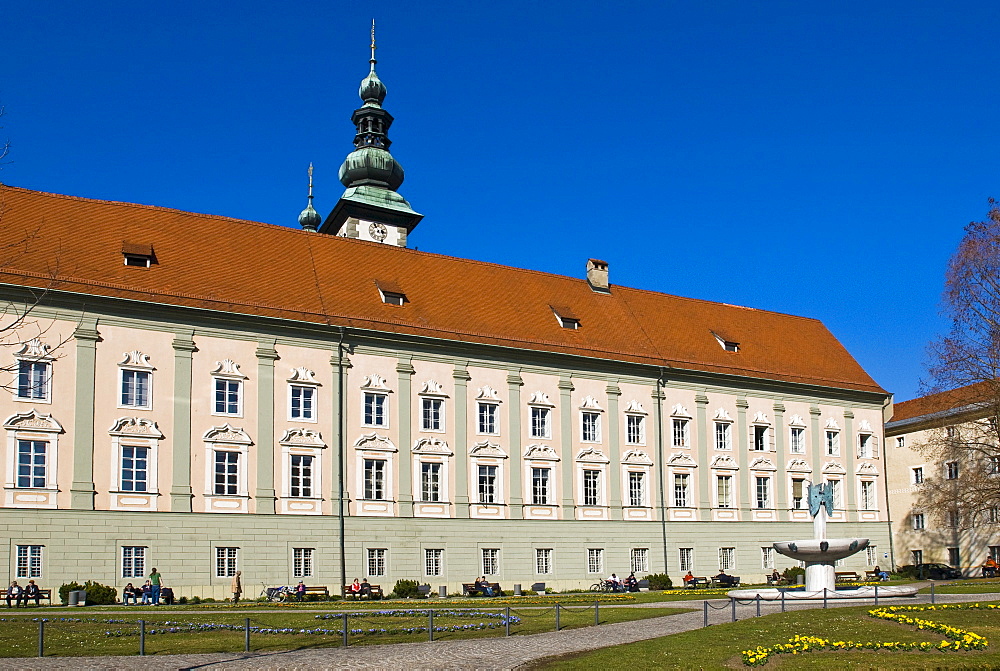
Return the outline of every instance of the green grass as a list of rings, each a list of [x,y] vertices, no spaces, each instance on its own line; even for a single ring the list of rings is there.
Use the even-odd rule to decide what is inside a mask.
[[[38,617],[48,618],[45,628],[45,652],[47,656],[133,655],[138,653],[138,619],[146,620],[146,654],[167,654],[236,652],[244,650],[244,631],[199,631],[153,635],[152,631],[181,623],[244,625],[247,616],[254,627],[339,630],[340,618],[320,620],[315,611],[294,611],[275,613],[256,613],[238,610],[174,613],[162,611],[119,615],[88,608],[48,612],[0,611],[0,657],[29,657],[37,654]],[[340,646],[342,638],[335,630],[325,634],[296,633],[252,633],[251,649],[256,652]],[[457,626],[484,622],[499,625],[491,629],[435,632],[435,640],[504,636],[505,630],[500,619],[483,616],[484,607],[469,614],[452,615],[437,613],[434,618],[435,628]],[[376,613],[357,609],[368,614],[349,617],[350,630],[394,629],[428,626],[428,617],[423,611],[402,617],[380,617]],[[512,609],[512,614],[521,618],[521,623],[511,623],[512,636],[554,631],[555,609]],[[600,623],[626,622],[686,612],[676,608],[600,608]],[[382,644],[428,640],[427,631],[413,633],[351,634],[350,645]],[[561,610],[560,623],[562,630],[594,625],[594,609],[575,605]],[[504,609],[491,609],[495,613],[502,613]],[[84,619],[74,623],[68,619]]]
[[[723,668],[746,669],[739,654],[745,649],[782,643],[795,634],[814,635],[833,640],[921,642],[944,640],[941,635],[871,618],[866,613],[872,606],[791,612],[718,625],[652,640],[607,648],[589,653],[541,660],[529,668],[535,669],[582,668],[681,668],[708,669]],[[1000,668],[1000,611],[926,611],[918,616],[972,631],[998,642],[985,651],[938,653],[870,651],[832,652],[821,651],[799,655],[773,656],[765,668],[809,669],[877,668],[890,669]]]
[[[939,582],[935,584],[935,593],[940,594],[959,594],[982,593],[995,593],[1000,592],[1000,581],[996,580],[988,580],[977,579],[973,580],[959,580],[952,582]],[[927,594],[931,593],[930,587],[920,589],[920,593]]]

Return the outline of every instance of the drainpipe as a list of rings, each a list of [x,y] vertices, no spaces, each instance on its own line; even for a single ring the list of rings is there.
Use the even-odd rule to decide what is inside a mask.
[[[661,526],[663,550],[664,574],[669,574],[667,542],[666,510],[665,501],[664,472],[663,468],[664,460],[664,432],[662,414],[663,378],[663,368],[660,366],[656,386],[657,445],[657,456]]]
[[[896,565],[895,561],[893,532],[890,503],[888,480],[888,474],[889,468],[887,460],[887,451],[886,446],[887,442],[883,429],[882,441],[884,494],[886,505],[886,521],[888,529],[890,562],[891,571],[895,572]],[[887,397],[886,401],[883,406],[883,428],[885,421],[885,409],[891,401],[891,397]]]
[[[338,460],[338,512],[339,534],[340,572],[341,591],[346,584],[346,558],[344,497],[345,485],[344,481],[345,475],[344,445],[345,417],[343,347],[345,332],[345,328],[341,326],[339,330],[338,353]]]

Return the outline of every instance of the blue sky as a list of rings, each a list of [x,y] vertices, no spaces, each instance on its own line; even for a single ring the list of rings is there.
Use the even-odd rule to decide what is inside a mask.
[[[985,216],[988,196],[1000,196],[992,159],[1000,122],[995,29],[1000,13],[998,2],[472,2],[93,3],[6,1],[3,7],[0,89],[12,161],[0,174],[7,184],[72,195],[145,203],[292,226],[305,203],[306,165],[316,164],[316,207],[325,216],[343,190],[335,175],[354,137],[349,115],[358,104],[357,85],[367,72],[369,23],[378,19],[378,71],[389,91],[384,105],[395,117],[392,152],[408,171],[400,191],[425,218],[411,237],[411,245],[429,251],[582,277],[589,256],[609,261],[612,283],[820,318],[897,401],[917,394],[928,341],[946,327],[937,314],[944,267],[967,222]]]

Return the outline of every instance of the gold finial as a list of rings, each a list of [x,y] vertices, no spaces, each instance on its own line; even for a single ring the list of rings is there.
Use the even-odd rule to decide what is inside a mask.
[[[308,196],[310,203],[313,198],[313,165],[311,161],[308,170],[309,183],[308,188]]]
[[[375,20],[374,17],[372,21],[371,36],[371,57],[370,62],[372,71],[374,71],[374,67],[377,62],[375,56],[376,49],[375,32]]]

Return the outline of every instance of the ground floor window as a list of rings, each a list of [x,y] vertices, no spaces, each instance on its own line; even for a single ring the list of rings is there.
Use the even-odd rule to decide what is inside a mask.
[[[911,554],[912,562],[914,565],[923,563],[923,555],[922,550],[919,549],[915,550],[911,550]]]
[[[482,551],[482,572],[484,576],[489,575],[495,575],[499,574],[499,556],[500,550],[495,548],[484,548]]]
[[[879,563],[877,546],[869,545],[866,549],[867,561],[868,565],[873,566]]]
[[[960,552],[959,548],[955,547],[948,547],[948,560],[950,565],[956,568],[960,568]]]
[[[989,546],[988,551],[989,549],[989,556],[995,561],[1000,560],[1000,546]]]
[[[37,578],[42,576],[42,545],[18,545],[16,551],[16,574],[18,578]]]
[[[536,574],[550,574],[552,571],[552,549],[546,548],[541,548],[535,550],[536,560]]]
[[[239,548],[233,547],[216,547],[216,577],[233,577],[237,570]]]
[[[632,573],[642,572],[648,572],[648,548],[632,548],[631,553],[630,569]]]
[[[774,569],[774,547],[762,547],[761,550],[762,568],[767,569]]]
[[[443,574],[443,549],[425,549],[425,575],[430,576],[439,576]]]
[[[588,573],[595,574],[599,574],[603,572],[603,549],[596,549],[592,548],[588,550]]]
[[[128,546],[122,546],[122,578],[142,578],[146,575],[145,570],[145,561],[146,557],[145,553],[146,547]]]
[[[313,562],[314,548],[293,548],[293,577],[298,578],[309,577],[313,576]]]
[[[720,570],[732,570],[735,566],[735,548],[729,547],[719,548],[719,562]]]
[[[368,576],[375,577],[380,577],[386,575],[386,563],[387,549],[381,548],[369,548],[367,552]]]
[[[689,571],[693,569],[693,548],[679,548],[679,570],[684,571]]]

